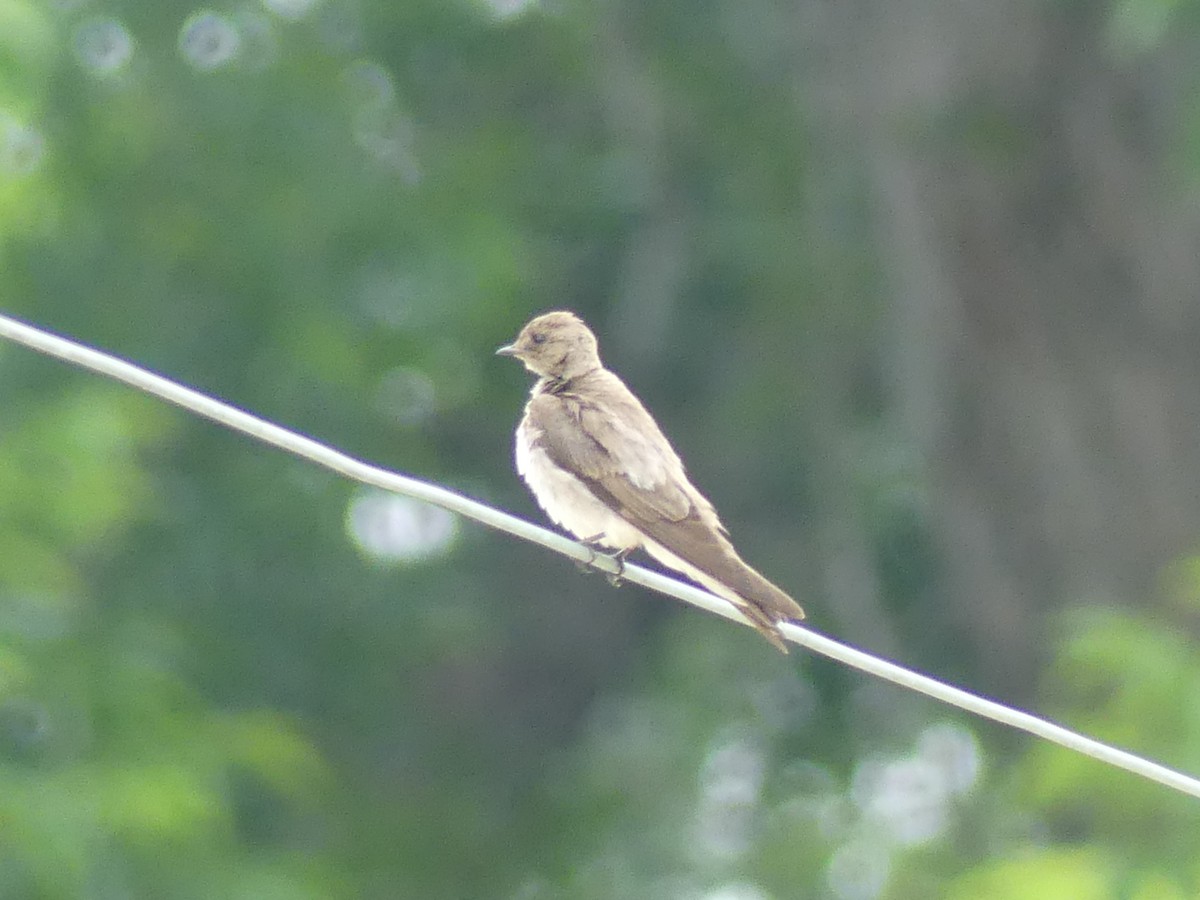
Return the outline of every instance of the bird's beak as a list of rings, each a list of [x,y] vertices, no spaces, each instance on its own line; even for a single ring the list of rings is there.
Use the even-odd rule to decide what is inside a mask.
[[[499,348],[495,351],[495,355],[502,356],[517,356],[518,352],[515,344],[509,344],[511,345],[506,345]]]

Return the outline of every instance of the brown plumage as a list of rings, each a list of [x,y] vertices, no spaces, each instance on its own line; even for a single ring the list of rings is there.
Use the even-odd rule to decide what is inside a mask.
[[[773,645],[787,653],[776,623],[805,617],[800,605],[739,558],[711,503],[689,482],[680,459],[645,408],[616,375],[602,367],[595,336],[573,313],[558,311],[538,316],[524,327],[514,343],[496,351],[519,359],[538,377],[516,435],[516,467],[549,517],[583,540],[625,554],[640,546],[661,563],[682,573],[734,604]]]

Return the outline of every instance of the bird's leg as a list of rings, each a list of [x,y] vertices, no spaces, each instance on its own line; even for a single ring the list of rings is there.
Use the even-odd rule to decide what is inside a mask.
[[[615,573],[607,573],[607,579],[612,587],[619,587],[623,582],[623,576],[625,568],[625,560],[635,547],[626,547],[617,551],[610,556],[617,564],[619,570]]]
[[[585,561],[576,561],[577,568],[582,572],[595,571],[594,564],[599,555],[603,555],[600,551],[602,539],[606,536],[604,532],[601,532],[585,538],[581,538],[580,541],[589,551],[589,558]]]
[[[595,535],[580,539],[580,542],[588,548],[590,555],[586,562],[576,562],[577,567],[582,571],[596,571],[595,561],[600,557],[605,557],[614,561],[618,567],[618,571],[614,573],[605,572],[606,578],[615,587],[620,585],[625,565],[624,560],[635,547],[626,547],[612,554],[603,553],[603,539],[607,536],[603,531]]]

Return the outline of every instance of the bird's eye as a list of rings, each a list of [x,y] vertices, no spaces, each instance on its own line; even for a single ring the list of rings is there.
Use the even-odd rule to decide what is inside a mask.
[[[532,335],[532,339],[533,343],[538,344],[543,344],[546,340],[546,334],[538,332]]]

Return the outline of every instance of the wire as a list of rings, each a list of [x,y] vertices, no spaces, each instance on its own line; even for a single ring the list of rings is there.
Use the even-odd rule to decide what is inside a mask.
[[[115,357],[0,314],[0,335],[34,350],[109,377],[357,481],[428,502],[597,568],[735,621],[748,624],[735,606],[703,590],[630,563],[623,566],[568,538],[438,486],[368,464],[317,441],[281,427]],[[1200,780],[1070,730],[1049,721],[987,699],[871,655],[796,624],[784,623],[779,627],[786,639],[847,665],[990,720],[1013,727],[1200,799]]]

